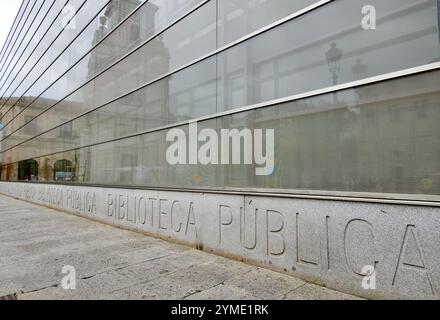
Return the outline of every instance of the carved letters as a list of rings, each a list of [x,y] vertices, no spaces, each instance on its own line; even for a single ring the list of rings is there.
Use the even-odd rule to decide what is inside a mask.
[[[279,199],[267,197],[254,198],[223,195],[218,195],[207,198],[200,194],[134,190],[127,190],[12,183],[0,183],[0,192],[30,201],[95,217],[106,222],[117,224],[188,242],[199,247],[204,247],[267,264],[272,263],[285,269],[309,274],[318,279],[335,276],[339,272],[341,277],[355,283],[360,289],[365,265],[375,266],[378,278],[378,290],[384,287],[399,292],[405,287],[419,286],[427,297],[438,297],[439,276],[436,262],[440,260],[439,244],[432,243],[432,239],[440,239],[438,220],[426,215],[433,223],[423,223],[419,215],[407,215],[404,220],[399,218],[399,207],[395,207],[396,217],[377,215],[378,210],[364,211],[359,215],[355,209],[352,213],[345,208],[355,208],[357,204],[349,205],[342,209],[332,202],[333,207],[323,201],[316,201],[310,206],[306,199],[301,203],[294,199]],[[345,210],[342,215],[339,210]]]

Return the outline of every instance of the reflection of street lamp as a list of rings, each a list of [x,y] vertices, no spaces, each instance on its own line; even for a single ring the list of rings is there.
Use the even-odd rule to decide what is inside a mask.
[[[340,71],[341,67],[341,62],[343,54],[343,50],[336,48],[336,43],[331,43],[331,48],[327,51],[326,56],[329,68],[329,70],[332,75],[333,79],[333,84],[336,85],[338,84],[338,75]]]
[[[331,48],[327,51],[326,56],[327,61],[330,73],[332,74],[333,84],[335,87],[338,83],[338,74],[340,73],[341,67],[341,62],[343,54],[342,50],[336,47],[336,43],[332,43]],[[337,100],[336,91],[334,94],[334,103],[336,104]]]

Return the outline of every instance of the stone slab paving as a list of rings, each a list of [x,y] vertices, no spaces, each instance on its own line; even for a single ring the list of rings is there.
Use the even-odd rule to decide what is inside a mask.
[[[359,299],[355,297],[310,284],[296,278],[206,253],[184,246],[109,226],[61,212],[0,195],[0,297],[9,297],[16,294],[18,299],[195,299],[203,300],[208,299],[258,300],[263,299]],[[76,289],[67,291],[61,288],[62,268],[67,265],[72,266],[76,269]]]

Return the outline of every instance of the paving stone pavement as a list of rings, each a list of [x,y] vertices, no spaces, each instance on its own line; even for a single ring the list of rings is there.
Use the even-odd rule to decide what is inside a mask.
[[[0,297],[32,300],[37,299],[193,299],[203,300],[210,299],[254,300],[265,299],[324,299],[349,300],[358,298],[307,283],[296,278],[196,250],[191,248],[102,224],[79,217],[0,195]],[[75,267],[77,281],[75,290],[65,290],[61,288],[62,268],[67,265]]]

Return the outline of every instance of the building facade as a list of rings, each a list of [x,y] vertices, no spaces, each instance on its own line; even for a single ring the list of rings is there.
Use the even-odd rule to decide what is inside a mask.
[[[0,191],[117,224],[182,241],[223,254],[233,254],[253,262],[366,297],[439,297],[440,291],[440,233],[440,1],[432,0],[113,0],[24,0],[0,55]],[[253,131],[274,132],[273,152],[265,157],[274,167],[267,175],[256,175],[256,161],[216,161],[213,155],[222,152],[214,146],[205,155],[212,160],[205,163],[187,161],[171,164],[167,157],[170,130],[179,129],[190,136],[193,123],[221,134],[222,130]],[[361,286],[364,266],[375,265],[383,287],[368,291]],[[153,199],[150,230],[139,213],[148,207],[147,201]],[[184,148],[189,159],[207,140],[201,139],[192,150],[190,141]],[[240,136],[239,160],[245,160],[246,136]],[[173,209],[187,213],[180,224],[173,224]],[[158,192],[149,199],[143,192]],[[420,277],[413,283],[401,279]],[[333,268],[333,260],[344,262]],[[306,227],[300,230],[303,215]]]

